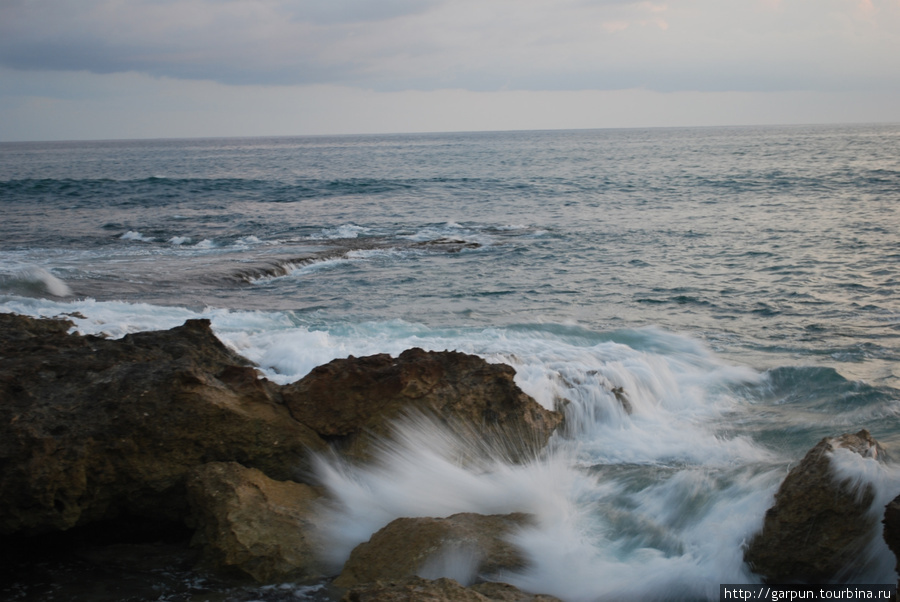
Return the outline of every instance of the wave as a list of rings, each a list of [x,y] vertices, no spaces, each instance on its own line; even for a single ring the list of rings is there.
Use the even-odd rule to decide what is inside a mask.
[[[139,232],[130,230],[118,237],[122,240],[134,241],[147,242],[154,242],[156,238],[145,236]]]
[[[310,236],[310,240],[318,240],[323,239],[327,240],[348,239],[353,239],[357,238],[362,234],[366,234],[372,231],[370,228],[363,227],[352,224],[346,224],[333,228],[324,229],[321,233]]]
[[[242,268],[232,273],[233,277],[241,281],[251,284],[257,284],[296,274],[300,269],[316,265],[320,267],[331,264],[344,259],[343,254],[338,254],[332,257],[325,256],[313,257],[305,257],[274,260],[266,264]]]
[[[68,297],[72,295],[72,291],[64,281],[42,268],[35,266],[27,266],[7,274],[0,274],[0,290],[8,293],[39,297],[47,295],[55,297]]]

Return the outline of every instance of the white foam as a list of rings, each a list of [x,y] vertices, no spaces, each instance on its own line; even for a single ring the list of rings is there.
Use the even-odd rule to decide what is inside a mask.
[[[89,298],[74,300],[70,302],[62,302],[11,296],[0,296],[0,310],[36,317],[46,317],[65,316],[75,324],[74,331],[84,334],[102,335],[111,338],[120,338],[125,335],[134,332],[169,329],[182,324],[188,319],[205,317],[210,318],[227,314],[227,310],[207,310],[203,312],[196,312],[189,309],[140,303],[110,302],[99,302]]]
[[[510,465],[489,456],[476,457],[468,467],[459,464],[460,457],[472,457],[473,446],[482,447],[484,442],[466,441],[432,421],[420,416],[397,425],[397,440],[385,444],[376,452],[377,458],[373,465],[365,467],[353,466],[335,458],[320,458],[318,474],[337,502],[323,523],[330,546],[328,559],[340,565],[354,547],[392,520],[401,517],[444,517],[461,512],[477,512],[485,514],[498,514],[521,511],[543,516],[565,511],[567,494],[580,481],[563,455],[554,455],[522,465]]]
[[[169,239],[168,242],[173,245],[177,245],[188,244],[192,242],[192,238],[185,236],[177,236]]]
[[[395,355],[410,347],[475,353],[493,362],[508,362],[517,369],[516,382],[545,406],[552,407],[558,398],[569,399],[570,437],[556,435],[542,457],[514,466],[482,441],[467,440],[425,419],[411,420],[398,426],[397,440],[379,447],[374,464],[354,467],[334,458],[320,458],[317,473],[336,504],[321,518],[331,562],[337,567],[354,547],[395,518],[406,516],[447,516],[459,512],[499,513],[529,512],[537,522],[513,535],[531,563],[526,571],[501,575],[504,580],[529,591],[553,594],[567,600],[621,599],[716,598],[719,583],[754,582],[743,563],[741,545],[758,527],[783,474],[773,468],[771,453],[745,438],[721,436],[718,429],[743,402],[731,392],[733,386],[761,379],[756,372],[724,363],[694,339],[651,329],[606,334],[553,325],[523,328],[439,329],[402,321],[310,324],[288,312],[243,312],[213,309],[194,311],[182,308],[82,300],[67,302],[0,296],[0,309],[33,315],[78,314],[71,318],[80,332],[118,336],[139,330],[171,328],[190,318],[209,317],[217,337],[259,365],[267,377],[279,383],[291,382],[333,358],[388,353]],[[450,551],[423,569],[431,576],[471,577],[472,561],[460,551]],[[612,389],[621,386],[633,408],[629,415]]]
[[[277,275],[268,275],[250,279],[249,281],[254,284],[264,283],[285,278],[291,278],[302,277],[322,271],[336,268],[353,263],[382,259],[391,259],[405,256],[414,251],[392,248],[384,249],[364,249],[348,251],[339,256],[291,263],[286,263],[282,266],[285,273]]]
[[[139,232],[130,230],[119,237],[122,240],[127,240],[145,242],[153,242],[155,239],[152,237],[147,237],[143,235]]]
[[[366,234],[370,232],[370,228],[359,226],[352,224],[345,224],[335,228],[325,229],[318,234],[309,237],[313,240],[320,240],[324,239],[328,240],[351,239],[357,238],[362,234]]]
[[[262,244],[262,242],[257,236],[252,235],[248,236],[242,237],[235,241],[235,246],[244,247]]]
[[[888,547],[882,536],[882,520],[885,506],[896,497],[900,487],[900,466],[877,457],[875,447],[870,447],[866,456],[861,455],[849,449],[838,448],[829,453],[830,467],[836,481],[846,487],[857,496],[857,501],[861,502],[865,495],[872,495],[872,500],[867,510],[873,526],[868,545],[856,560],[856,574],[847,576],[854,582],[863,583],[877,583],[894,582],[896,576],[894,569],[896,559]]]
[[[625,599],[664,599],[668,596],[715,599],[721,582],[749,583],[757,580],[744,567],[741,544],[757,527],[777,484],[777,475],[749,476],[739,472],[712,479],[705,467],[672,472],[655,485],[628,492],[628,479],[603,478],[574,468],[572,452],[577,443],[557,440],[554,448],[540,458],[520,465],[507,464],[497,455],[473,455],[473,448],[484,449],[483,442],[470,442],[449,433],[434,422],[418,419],[399,424],[397,439],[376,450],[374,462],[366,466],[353,466],[331,457],[319,461],[318,474],[336,502],[321,518],[322,537],[330,543],[327,560],[338,568],[356,545],[395,518],[424,516],[445,517],[460,512],[491,514],[526,512],[534,517],[535,523],[512,534],[511,539],[525,553],[529,567],[521,572],[507,572],[496,577],[528,591],[548,593],[566,600]],[[474,577],[474,558],[464,550],[451,550],[432,559],[421,571],[429,577],[450,577],[466,583]],[[640,527],[630,531],[617,513]],[[647,533],[664,542],[649,541]]]
[[[445,240],[452,241],[462,241],[468,243],[476,243],[482,246],[487,246],[493,244],[493,239],[488,235],[482,232],[471,229],[454,222],[448,222],[440,226],[430,226],[421,229],[412,234],[400,236],[401,238],[417,242],[428,242]]]

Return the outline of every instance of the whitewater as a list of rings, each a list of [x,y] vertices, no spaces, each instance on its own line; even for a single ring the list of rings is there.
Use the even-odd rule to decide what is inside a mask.
[[[209,318],[216,335],[277,383],[291,383],[330,359],[421,349],[462,351],[515,367],[517,384],[546,408],[564,407],[567,422],[542,455],[525,464],[511,464],[484,442],[459,440],[426,421],[398,425],[397,439],[369,466],[350,466],[322,457],[315,475],[336,502],[328,519],[326,560],[338,567],[356,545],[397,517],[530,512],[537,521],[514,536],[530,562],[527,570],[502,576],[517,588],[573,600],[717,600],[721,583],[759,583],[743,562],[743,545],[757,531],[783,477],[819,439],[865,428],[894,456],[900,453],[900,215],[900,127],[895,124],[440,134],[246,139],[166,140],[0,144],[0,311],[37,316],[66,316],[80,333],[119,337],[131,332],[170,328],[192,318]],[[864,462],[846,469],[875,487],[877,506],[900,494],[898,465]],[[874,532],[866,562],[852,583],[897,583],[893,556]],[[324,595],[309,585],[287,584],[276,588],[226,591],[232,600],[304,598]],[[470,582],[477,577],[465,558],[450,558],[432,573]],[[185,592],[168,583],[154,599],[177,600]],[[480,460],[462,465],[457,458],[477,447]]]

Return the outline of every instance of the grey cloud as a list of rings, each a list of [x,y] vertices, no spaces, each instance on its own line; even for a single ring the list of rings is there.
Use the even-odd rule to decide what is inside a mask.
[[[691,10],[634,0],[572,0],[549,4],[540,0],[289,0],[236,1],[232,0],[123,0],[117,4],[96,0],[0,0],[0,66],[23,70],[89,71],[102,74],[133,71],[153,75],[243,85],[343,84],[385,91],[455,88],[474,90],[601,90],[639,88],[661,91],[755,91],[829,89],[852,86],[884,89],[900,87],[900,47],[891,25],[900,25],[900,10],[883,14],[882,28],[861,22],[882,37],[868,35],[865,45],[855,44],[859,33],[840,39],[815,20],[802,21],[809,32],[798,39],[796,25],[807,14],[796,11],[787,20],[776,14],[754,14],[751,3],[727,10],[716,0],[684,0]],[[652,20],[664,17],[672,26],[665,30]],[[835,11],[839,0],[821,0]],[[624,24],[622,29],[604,27],[610,21]]]

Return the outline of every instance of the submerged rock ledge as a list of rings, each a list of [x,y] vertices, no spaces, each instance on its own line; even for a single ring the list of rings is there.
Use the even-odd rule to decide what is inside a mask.
[[[213,334],[208,320],[192,320],[168,331],[134,333],[117,340],[68,333],[72,322],[0,313],[0,548],[10,540],[118,520],[170,521],[190,526],[204,566],[238,573],[259,581],[321,578],[308,526],[321,492],[306,481],[313,455],[331,449],[353,462],[366,462],[379,438],[390,437],[392,421],[411,414],[428,416],[454,431],[493,442],[490,449],[515,462],[534,457],[562,423],[563,414],[545,409],[514,385],[514,369],[462,353],[408,350],[396,358],[386,355],[335,360],[284,387],[266,380],[247,360],[227,348]]]

